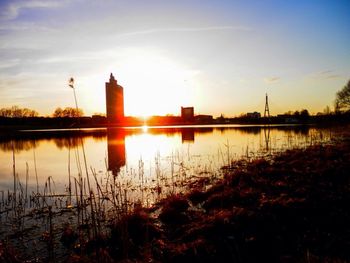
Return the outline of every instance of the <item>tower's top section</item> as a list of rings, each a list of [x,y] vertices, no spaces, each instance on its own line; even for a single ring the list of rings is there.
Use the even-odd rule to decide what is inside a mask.
[[[114,76],[113,73],[110,73],[110,77],[109,82],[104,83],[106,84],[106,88],[109,89],[123,89],[123,87],[119,85],[118,85],[117,81]]]
[[[112,73],[111,72],[110,77],[109,83],[117,84],[117,82]]]

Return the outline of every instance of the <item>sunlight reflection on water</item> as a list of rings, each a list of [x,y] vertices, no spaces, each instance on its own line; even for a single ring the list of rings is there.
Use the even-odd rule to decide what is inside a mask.
[[[92,130],[88,129],[79,132],[45,131],[25,133],[20,137],[11,140],[1,139],[0,144],[0,191],[5,191],[13,189],[13,152],[15,159],[15,172],[18,176],[18,180],[23,186],[27,180],[29,192],[36,190],[37,184],[36,177],[41,192],[49,177],[54,183],[55,193],[66,193],[69,183],[69,174],[73,178],[78,178],[79,170],[84,175],[86,170],[81,168],[83,164],[83,145],[87,164],[87,168],[90,175],[94,172],[99,183],[103,185],[108,178],[113,177],[125,188],[130,192],[129,197],[132,202],[140,200],[144,203],[150,204],[170,191],[184,191],[188,182],[198,177],[199,174],[205,173],[217,176],[221,167],[228,164],[231,160],[243,157],[252,157],[264,154],[269,154],[289,148],[296,147],[302,147],[311,143],[322,135],[326,139],[327,132],[303,126],[262,127],[248,126],[231,127],[227,126],[169,127],[150,127],[144,126],[139,128],[117,128]]]

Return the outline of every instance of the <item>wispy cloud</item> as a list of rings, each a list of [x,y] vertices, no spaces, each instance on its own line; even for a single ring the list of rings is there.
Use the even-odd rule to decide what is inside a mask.
[[[277,82],[280,80],[280,77],[267,77],[269,78],[265,78],[264,81],[265,83],[269,84]]]
[[[20,61],[19,59],[7,59],[9,60],[5,60],[0,63],[0,69],[2,70],[6,69],[11,68],[18,65]]]
[[[22,10],[25,9],[46,8],[54,8],[61,7],[66,1],[43,0],[42,0],[27,0],[23,1],[10,1],[1,8],[0,15],[0,20],[13,20],[17,18]]]
[[[141,35],[158,33],[177,32],[192,32],[213,31],[222,31],[226,30],[241,31],[252,31],[252,28],[243,26],[212,26],[208,27],[195,27],[167,28],[154,28],[150,29],[131,32],[121,34],[118,36],[128,36]]]
[[[338,74],[332,70],[324,70],[322,71],[310,74],[309,77],[313,79],[338,79],[343,77],[342,75]]]
[[[333,72],[332,70],[325,70],[318,73],[321,75],[327,75]]]
[[[333,75],[329,75],[325,78],[328,79],[337,79],[343,77],[341,75],[335,74],[331,74]]]
[[[36,32],[41,31],[54,31],[54,29],[47,26],[40,25],[33,22],[21,22],[13,23],[10,21],[3,21],[1,25],[0,23],[0,35],[2,34],[1,31],[9,32],[12,31],[18,31],[16,32],[22,31],[35,30]]]

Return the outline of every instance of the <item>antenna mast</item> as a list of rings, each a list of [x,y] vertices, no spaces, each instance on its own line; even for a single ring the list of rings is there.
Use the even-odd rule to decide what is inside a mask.
[[[268,100],[268,96],[266,92],[265,110],[264,111],[264,118],[268,117],[269,119],[270,117],[269,107]]]

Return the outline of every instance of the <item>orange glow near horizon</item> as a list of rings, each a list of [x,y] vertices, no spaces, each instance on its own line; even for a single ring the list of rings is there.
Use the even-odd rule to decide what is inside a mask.
[[[117,68],[116,75],[119,84],[124,87],[124,94],[125,116],[139,116],[145,118],[156,115],[164,115],[168,114],[179,115],[181,106],[186,106],[193,103],[194,94],[193,89],[190,85],[188,79],[192,77],[190,71],[186,71],[185,67],[179,65],[174,61],[158,54],[153,54],[145,52],[136,52],[127,54],[126,63]]]

